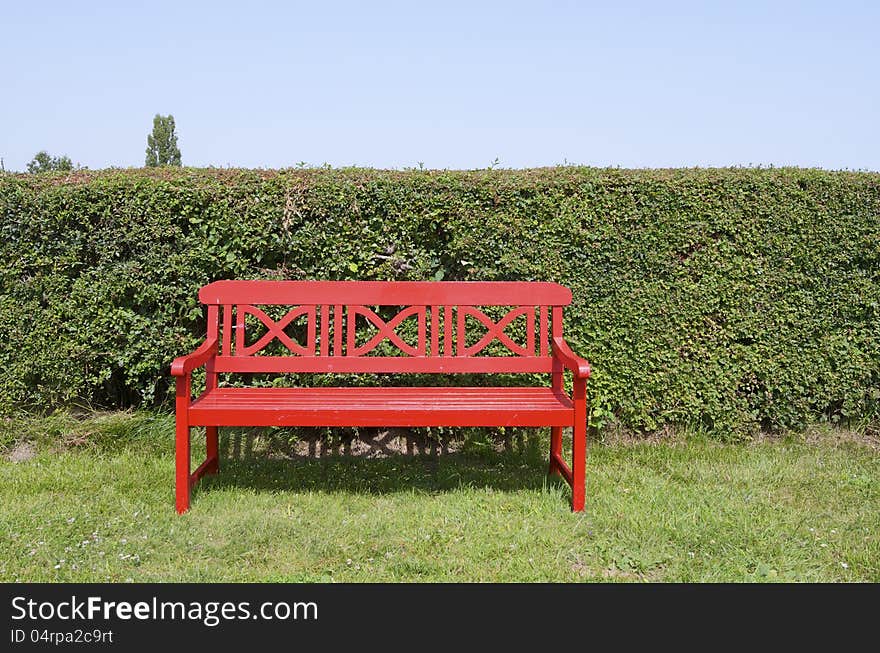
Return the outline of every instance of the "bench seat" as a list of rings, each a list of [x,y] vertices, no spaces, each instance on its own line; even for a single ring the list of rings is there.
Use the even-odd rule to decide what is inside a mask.
[[[190,425],[197,426],[387,426],[391,427],[418,426],[571,426],[573,402],[566,394],[548,387],[445,387],[307,387],[285,388],[221,387],[207,391],[193,402],[189,410]]]

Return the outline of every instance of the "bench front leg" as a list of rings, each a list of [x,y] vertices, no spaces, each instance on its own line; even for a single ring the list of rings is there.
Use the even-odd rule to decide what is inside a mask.
[[[577,512],[583,511],[585,503],[585,485],[587,442],[586,378],[575,378],[573,390],[574,414],[572,452],[572,511]]]
[[[563,426],[551,427],[550,454],[548,475],[553,475],[562,476],[559,461],[562,457],[562,444]]]
[[[188,412],[190,401],[190,376],[187,374],[176,378],[176,445],[175,449],[176,469],[176,509],[179,514],[183,514],[190,508],[190,489],[191,485],[190,474],[190,429],[188,417]]]

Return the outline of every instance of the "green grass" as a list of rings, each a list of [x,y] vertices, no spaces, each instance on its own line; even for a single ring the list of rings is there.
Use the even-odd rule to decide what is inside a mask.
[[[880,456],[875,448],[829,434],[808,441],[797,437],[758,443],[723,444],[694,435],[665,443],[592,445],[588,462],[587,511],[579,515],[569,513],[567,485],[544,477],[546,434],[534,434],[500,452],[474,441],[455,453],[366,459],[336,455],[288,460],[269,457],[247,431],[221,438],[224,456],[220,475],[209,478],[195,491],[192,512],[179,518],[173,510],[173,417],[146,413],[116,413],[75,420],[69,416],[6,421],[0,439],[7,449],[0,466],[0,581],[880,581]],[[12,442],[33,441],[35,456],[11,463]]]

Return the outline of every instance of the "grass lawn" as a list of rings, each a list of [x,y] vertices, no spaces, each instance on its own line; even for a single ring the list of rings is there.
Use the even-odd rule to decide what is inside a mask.
[[[0,463],[0,581],[869,581],[880,582],[880,453],[876,447],[831,429],[812,437],[727,445],[694,435],[660,443],[590,444],[586,512],[571,514],[566,484],[545,478],[547,433],[536,433],[500,451],[481,440],[467,441],[455,452],[367,458],[333,454],[285,459],[264,449],[278,449],[276,434],[254,439],[251,431],[221,434],[221,474],[206,479],[194,493],[192,511],[182,518],[174,514],[173,416],[147,413],[110,413],[77,420],[65,415],[29,420],[5,420],[0,439],[5,452]]]

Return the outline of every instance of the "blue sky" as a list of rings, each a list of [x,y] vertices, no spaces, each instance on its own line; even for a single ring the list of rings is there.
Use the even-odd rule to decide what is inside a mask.
[[[65,155],[90,168],[143,165],[146,140],[154,113],[174,114],[185,166],[282,167],[305,163],[383,167],[482,168],[498,159],[501,167],[529,167],[569,163],[631,167],[789,165],[880,170],[880,2],[478,2],[150,2],[4,2],[0,14],[0,154],[7,169],[21,170],[39,149]]]

